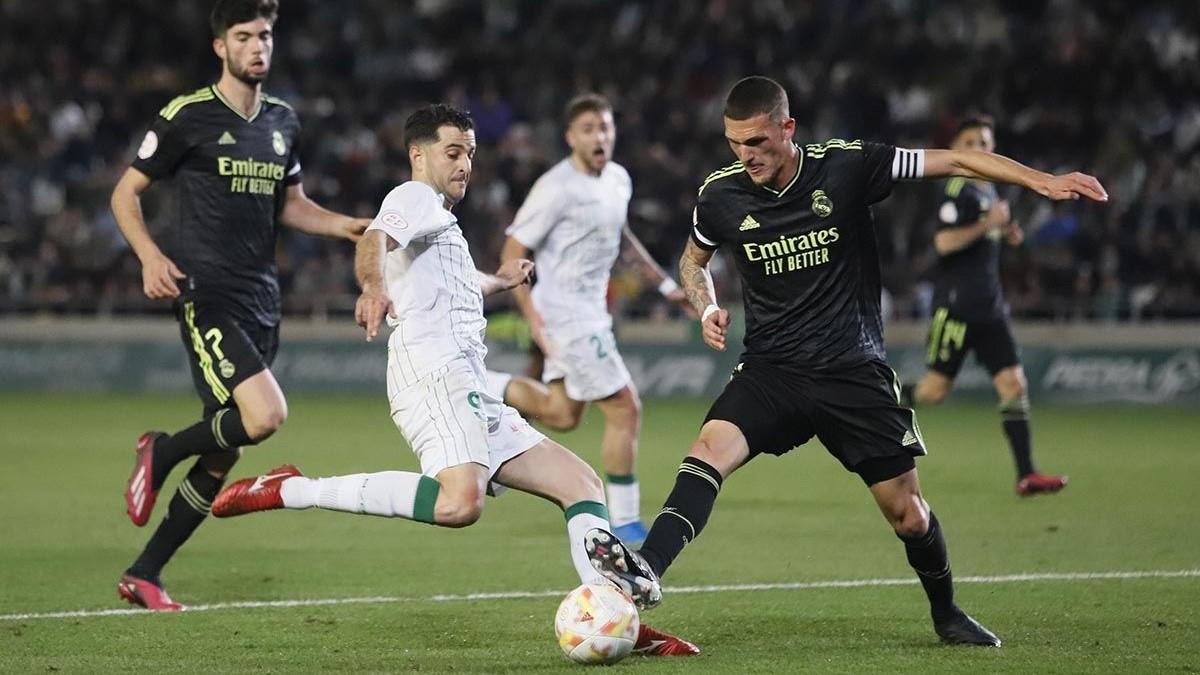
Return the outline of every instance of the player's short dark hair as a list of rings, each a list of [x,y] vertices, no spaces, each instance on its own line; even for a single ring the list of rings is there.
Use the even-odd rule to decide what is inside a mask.
[[[438,128],[445,126],[452,126],[464,132],[475,128],[474,122],[468,112],[447,104],[439,103],[424,106],[411,113],[405,123],[403,139],[406,150],[414,145],[418,145],[438,141]]]
[[[572,98],[566,105],[564,109],[564,122],[567,127],[579,116],[588,112],[595,112],[599,114],[612,111],[613,107],[608,99],[599,93],[583,93]]]
[[[278,12],[278,0],[216,0],[210,15],[210,26],[214,38],[222,38],[231,26],[263,18],[272,24],[276,23]]]
[[[772,120],[780,121],[790,116],[786,91],[776,80],[762,76],[751,76],[739,80],[727,94],[724,112],[724,117],[735,120],[745,120],[760,114],[769,114]]]
[[[961,118],[958,123],[953,136],[956,137],[963,132],[971,129],[982,128],[986,128],[995,131],[995,122],[993,116],[977,111],[973,111],[968,113]]]

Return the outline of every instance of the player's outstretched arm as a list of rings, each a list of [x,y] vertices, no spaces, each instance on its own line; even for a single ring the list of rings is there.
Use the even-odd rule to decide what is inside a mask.
[[[624,247],[637,261],[641,265],[647,276],[656,286],[658,291],[669,301],[679,306],[693,318],[698,318],[698,314],[692,306],[684,292],[676,281],[657,263],[626,223],[622,230]]]
[[[385,315],[397,317],[393,303],[388,295],[384,278],[385,253],[399,245],[384,232],[379,230],[373,230],[364,234],[357,244],[355,262],[355,274],[362,291],[356,303],[355,312],[356,323],[366,331],[366,339],[369,343],[376,335]]]
[[[371,222],[370,219],[355,218],[327,210],[315,203],[305,194],[302,184],[298,183],[287,187],[284,204],[279,219],[286,225],[308,234],[333,238],[344,238],[357,242]]]
[[[146,296],[151,299],[158,299],[179,297],[180,292],[175,280],[187,277],[161,250],[153,240],[145,223],[140,201],[140,196],[152,181],[147,175],[132,167],[125,172],[115,187],[111,197],[110,205],[119,228],[142,264],[143,289]]]
[[[707,266],[715,252],[702,249],[689,239],[679,263],[681,283],[689,301],[701,319],[702,327],[702,336],[706,344],[717,351],[725,351],[725,338],[730,319],[728,311],[718,307],[714,285]]]
[[[930,149],[924,151],[924,178],[962,176],[1018,185],[1027,188],[1053,200],[1077,199],[1081,196],[1100,202],[1106,202],[1109,198],[1107,192],[1095,177],[1078,172],[1055,175],[1036,170],[1002,155],[972,150],[956,150]]]
[[[531,283],[535,263],[526,259],[512,259],[503,261],[501,265],[495,274],[489,274],[479,271],[481,293],[485,296],[512,289]]]

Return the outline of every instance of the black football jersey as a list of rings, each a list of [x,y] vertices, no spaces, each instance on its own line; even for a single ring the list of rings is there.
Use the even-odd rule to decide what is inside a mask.
[[[711,174],[701,187],[694,215],[693,242],[708,251],[722,246],[733,259],[742,279],[746,326],[744,358],[758,358],[805,368],[839,367],[885,358],[880,310],[880,268],[870,205],[888,196],[896,179],[918,177],[923,154],[875,142],[832,140],[799,148],[801,159],[796,176],[781,190],[755,185],[739,162]]]
[[[1007,307],[1003,299],[999,274],[999,262],[1002,234],[999,230],[990,230],[965,248],[940,256],[935,275],[934,306],[948,308],[950,314],[963,320],[989,320],[1006,317]],[[943,199],[938,212],[938,231],[972,225],[987,217],[991,205],[997,201],[998,196],[994,184],[957,177],[946,181]]]
[[[154,180],[169,179],[174,193],[174,211],[163,245],[164,251],[189,278],[184,282],[193,294],[222,302],[231,313],[269,326],[279,323],[280,295],[275,258],[277,218],[283,204],[286,188],[301,181],[299,150],[300,123],[293,109],[282,100],[263,94],[258,110],[248,118],[225,99],[215,85],[176,98],[162,109],[144,139],[132,166]]]

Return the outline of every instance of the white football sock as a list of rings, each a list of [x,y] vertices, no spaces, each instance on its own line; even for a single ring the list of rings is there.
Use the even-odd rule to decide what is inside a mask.
[[[638,482],[632,476],[619,478],[622,480],[630,480],[630,482],[614,482],[611,475],[606,483],[606,490],[611,522],[614,528],[640,520],[640,490]]]
[[[604,505],[593,501],[583,501],[568,507],[565,513],[571,558],[582,584],[595,584],[606,585],[610,583],[597,571],[593,568],[584,544],[584,536],[590,529],[599,528],[611,531],[606,509]]]
[[[315,507],[332,510],[389,517],[398,517],[425,522],[433,522],[433,511],[440,485],[432,478],[414,472],[386,471],[374,473],[364,473],[315,479],[300,477],[286,479],[281,485],[281,497],[285,507],[299,509]]]

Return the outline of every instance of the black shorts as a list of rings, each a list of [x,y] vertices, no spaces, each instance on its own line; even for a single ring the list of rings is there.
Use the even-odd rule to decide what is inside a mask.
[[[874,360],[856,366],[824,371],[803,371],[760,361],[748,360],[738,366],[723,392],[711,407],[705,420],[724,420],[736,425],[747,440],[752,456],[762,453],[781,455],[805,443],[815,435],[826,448],[848,470],[859,474],[868,485],[895,477],[914,467],[913,458],[927,454],[913,410],[899,405],[899,380],[885,362]]]
[[[222,307],[221,303],[199,298],[183,296],[174,304],[181,334],[187,353],[194,384],[204,404],[204,416],[208,417],[220,409],[234,406],[232,391],[238,384],[268,368],[275,358],[279,340],[279,326],[263,326],[257,322],[238,319]]]
[[[935,312],[926,343],[927,353],[926,361],[929,368],[952,379],[957,375],[968,352],[974,351],[977,359],[993,376],[1001,370],[1020,364],[1017,347],[1008,322],[1005,318],[980,321],[970,321],[958,319],[945,308],[938,308]]]

